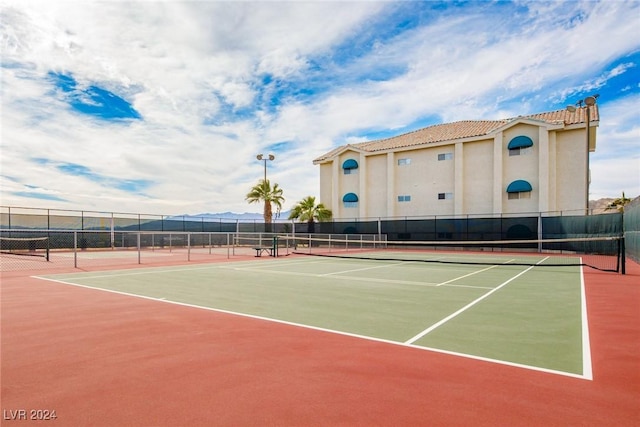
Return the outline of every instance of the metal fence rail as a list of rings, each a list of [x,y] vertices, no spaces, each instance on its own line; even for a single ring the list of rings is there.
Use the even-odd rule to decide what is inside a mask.
[[[21,239],[38,241],[38,249],[47,256],[35,257],[22,255],[34,255],[28,249],[23,252],[0,251],[0,271],[9,271],[18,269],[61,268],[76,268],[119,265],[142,264],[146,265],[193,262],[204,262],[243,256],[255,255],[255,248],[262,247],[275,246],[279,235],[284,238],[295,236],[290,233],[244,233],[148,231],[80,230],[17,229],[0,229],[0,239]],[[325,236],[330,239],[370,240],[373,236],[335,235],[314,235],[314,237]],[[309,234],[295,235],[301,238],[310,238]],[[288,255],[287,248],[283,248],[282,255]]]

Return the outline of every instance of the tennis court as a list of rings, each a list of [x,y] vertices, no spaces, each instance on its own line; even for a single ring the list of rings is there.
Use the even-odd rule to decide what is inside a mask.
[[[3,424],[15,419],[18,409],[55,410],[57,425],[605,425],[636,425],[640,417],[637,402],[640,392],[637,364],[639,359],[638,264],[629,261],[627,274],[606,273],[582,264],[597,262],[575,254],[417,250],[404,248],[322,247],[320,241],[280,250],[280,257],[246,255],[177,265],[138,265],[109,270],[98,264],[81,269],[14,271],[3,274]]]
[[[551,269],[504,265],[485,266],[469,265],[446,265],[417,262],[305,257],[275,259],[269,262],[219,263],[211,265],[45,276],[40,278],[70,284],[91,287],[170,302],[282,322],[392,343],[449,352],[568,375],[591,378],[587,320],[581,269],[577,267],[559,267]],[[538,262],[543,263],[549,257],[540,257]]]

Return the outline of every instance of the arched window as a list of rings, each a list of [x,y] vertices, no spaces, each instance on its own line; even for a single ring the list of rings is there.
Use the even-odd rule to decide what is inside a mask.
[[[524,180],[518,180],[511,182],[508,186],[506,190],[509,199],[517,199],[530,198],[532,189],[531,185],[528,181]]]
[[[345,207],[347,208],[352,207],[357,207],[358,201],[358,197],[356,194],[352,193],[346,193],[343,197],[344,208]]]
[[[347,159],[347,160],[343,162],[342,168],[344,172],[344,174],[351,174],[355,172],[358,168],[358,164],[356,160],[352,159]]]
[[[531,150],[532,145],[533,147],[533,141],[527,136],[522,135],[514,138],[508,143],[509,156],[515,156],[523,154],[528,154]]]

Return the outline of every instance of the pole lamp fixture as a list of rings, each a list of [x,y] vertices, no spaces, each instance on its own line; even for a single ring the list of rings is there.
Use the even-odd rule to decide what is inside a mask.
[[[590,125],[591,107],[595,106],[599,94],[595,94],[575,103],[579,108],[583,108],[583,103],[585,108],[586,118],[586,171],[585,194],[585,210],[587,216],[589,213],[589,197],[590,175],[590,157],[589,153],[590,141]],[[574,112],[578,110],[573,104],[566,107],[569,112]]]
[[[263,156],[263,154],[258,154],[256,159],[263,161],[264,163],[264,181],[266,184],[267,174],[267,161],[272,161],[276,158],[275,157],[272,153],[267,156]]]

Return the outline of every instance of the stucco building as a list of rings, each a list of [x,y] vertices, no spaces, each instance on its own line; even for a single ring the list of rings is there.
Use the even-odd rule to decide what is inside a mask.
[[[435,125],[391,138],[341,146],[315,159],[313,163],[320,166],[320,201],[333,211],[334,218],[384,218],[441,215],[476,215],[568,211],[584,215],[587,202],[587,108],[582,106],[574,111],[560,110],[501,120],[464,121]],[[590,110],[589,152],[594,152],[596,145],[596,128],[600,122],[597,105]]]

